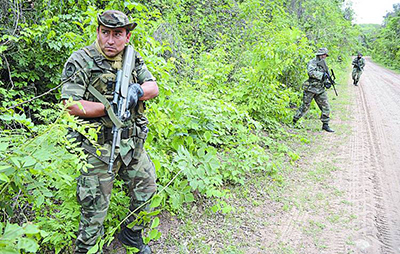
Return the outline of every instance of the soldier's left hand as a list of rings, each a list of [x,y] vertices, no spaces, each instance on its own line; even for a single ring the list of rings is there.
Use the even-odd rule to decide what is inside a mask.
[[[132,109],[130,108],[135,107],[138,101],[144,94],[143,90],[139,84],[135,83],[131,83],[129,86],[128,90],[127,101],[127,109]]]

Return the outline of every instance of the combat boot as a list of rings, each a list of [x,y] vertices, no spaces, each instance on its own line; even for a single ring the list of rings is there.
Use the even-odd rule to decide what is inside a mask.
[[[152,252],[149,246],[143,243],[142,232],[140,231],[134,231],[128,228],[124,228],[117,236],[118,240],[123,244],[127,246],[136,248],[139,250],[138,254],[151,254]]]
[[[329,127],[328,123],[323,123],[322,130],[324,130],[328,132],[334,132],[334,130],[333,130]]]

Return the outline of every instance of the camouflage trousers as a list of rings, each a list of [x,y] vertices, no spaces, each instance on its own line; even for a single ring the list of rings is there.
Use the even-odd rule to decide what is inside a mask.
[[[324,91],[321,93],[316,94],[308,91],[304,91],[303,94],[303,102],[302,104],[294,116],[294,121],[298,121],[309,109],[311,103],[313,99],[314,99],[321,111],[321,118],[320,118],[323,123],[329,123],[330,108],[326,91]]]
[[[88,158],[88,163],[94,166],[86,172],[82,172],[77,181],[77,197],[78,201],[81,206],[81,217],[78,234],[75,244],[75,253],[86,253],[104,233],[103,223],[106,217],[110,202],[111,193],[114,179],[111,175],[107,173],[108,165],[89,153]],[[128,187],[130,199],[130,212],[136,209],[152,197],[156,190],[156,177],[154,165],[145,151],[143,150],[138,160],[128,167],[124,165],[119,157],[114,163],[113,172],[121,178]],[[144,210],[149,211],[148,204],[138,209],[137,213]],[[128,224],[136,219],[132,214],[125,223]],[[133,230],[143,230],[143,225],[135,225]]]
[[[357,82],[358,82],[362,73],[363,72],[355,68],[353,68],[352,73],[352,79]]]

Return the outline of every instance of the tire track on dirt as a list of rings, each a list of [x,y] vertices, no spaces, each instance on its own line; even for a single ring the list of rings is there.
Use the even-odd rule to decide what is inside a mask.
[[[343,112],[349,112],[348,116],[333,117],[333,126],[345,126],[333,135],[327,135],[321,134],[318,138],[325,146],[333,148],[331,152],[322,149],[318,155],[321,159],[313,157],[303,162],[301,168],[306,167],[306,171],[298,172],[300,181],[298,186],[294,186],[290,194],[294,202],[304,197],[305,193],[318,193],[327,192],[327,199],[324,204],[314,197],[307,199],[302,207],[294,207],[286,213],[282,213],[279,225],[275,229],[277,236],[270,246],[280,245],[279,250],[295,250],[295,253],[380,253],[385,254],[400,253],[400,131],[393,127],[400,125],[400,76],[386,70],[376,65],[367,59],[367,64],[359,86],[348,85],[349,92],[353,103],[345,106]],[[308,183],[307,174],[316,170],[315,164],[322,161],[333,168],[328,178],[320,182]],[[321,226],[321,230],[310,237],[309,231],[312,223]],[[335,191],[342,194],[336,195]]]
[[[358,116],[364,115],[358,125],[360,129],[364,128],[365,137],[368,150],[361,146],[358,147],[359,142],[355,139],[356,149],[355,153],[364,152],[368,153],[367,160],[359,160],[360,156],[351,157],[356,161],[355,166],[357,172],[370,176],[367,182],[361,180],[360,186],[364,187],[366,191],[364,211],[358,214],[363,218],[360,224],[360,232],[356,241],[357,248],[364,253],[398,253],[400,250],[398,246],[399,242],[399,216],[398,212],[399,190],[399,173],[395,161],[399,159],[397,152],[395,151],[398,146],[394,146],[391,140],[400,138],[398,132],[390,131],[390,127],[393,119],[398,119],[399,115],[399,106],[397,98],[400,94],[399,89],[392,83],[386,81],[400,78],[390,73],[391,79],[385,78],[390,75],[385,70],[367,60],[369,67],[365,69],[365,76],[363,81],[358,88],[357,97]],[[358,190],[352,189],[353,199]],[[362,179],[364,178],[356,175],[354,179]],[[374,217],[371,223],[371,215]],[[354,133],[358,137],[358,133]]]

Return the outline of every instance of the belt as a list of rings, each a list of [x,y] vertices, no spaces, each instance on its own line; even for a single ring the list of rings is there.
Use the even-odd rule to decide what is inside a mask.
[[[313,82],[312,83],[316,82],[320,82],[322,81],[315,78],[309,78],[309,82]]]
[[[121,132],[121,139],[126,139],[130,138],[136,134],[136,129],[135,127],[131,127],[129,128],[124,128]],[[103,128],[102,132],[104,139],[104,143],[106,143],[113,140],[113,135],[112,128]]]

